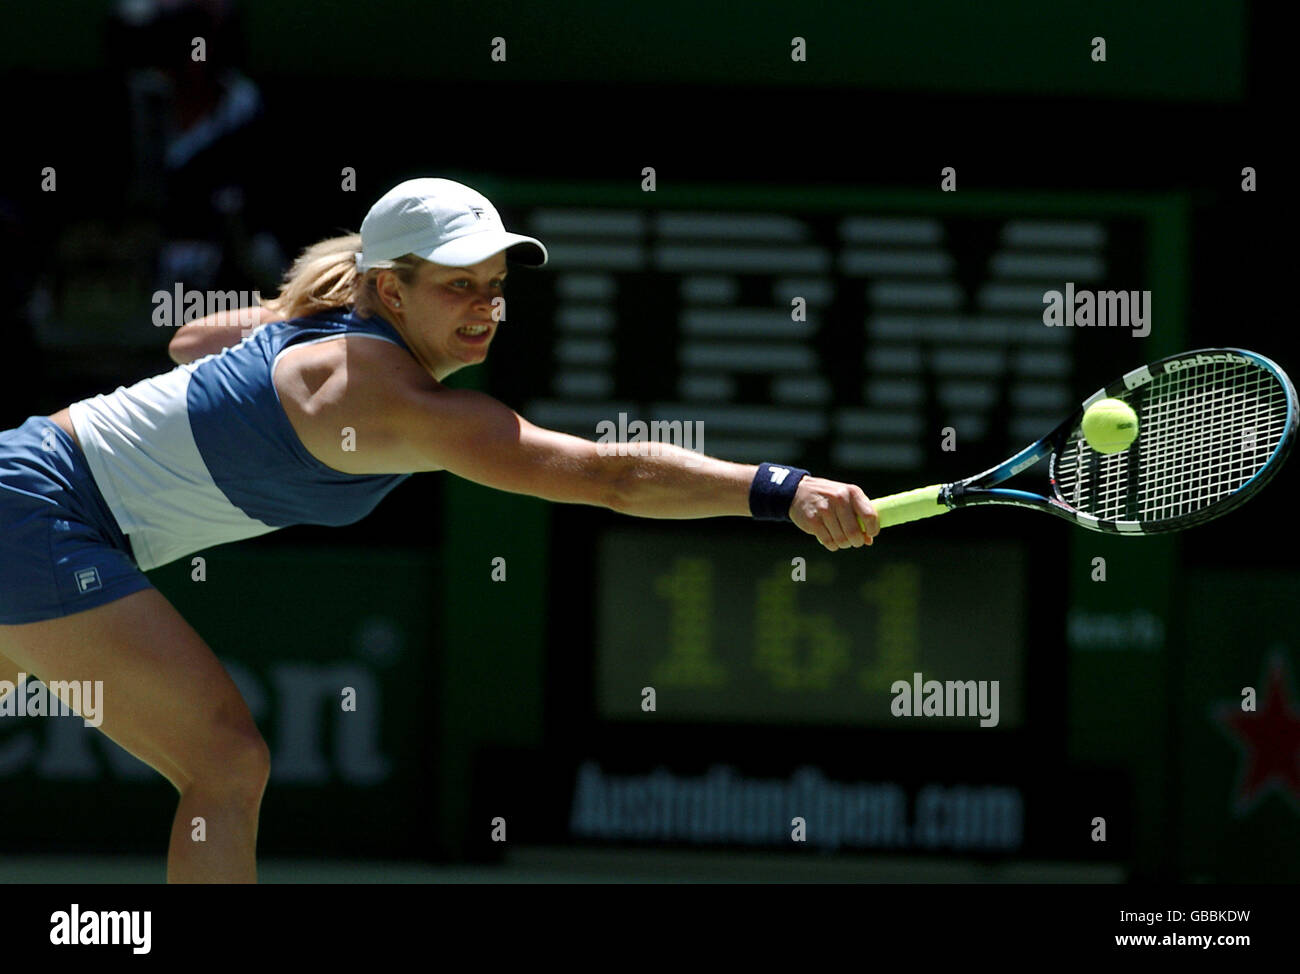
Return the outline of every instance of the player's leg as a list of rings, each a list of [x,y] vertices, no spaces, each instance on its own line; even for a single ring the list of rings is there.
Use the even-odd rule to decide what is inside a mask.
[[[269,772],[269,752],[237,687],[207,645],[156,589],[148,588],[92,609],[40,622],[0,627],[0,648],[9,665],[46,681],[102,681],[100,731],[169,779],[180,794],[168,854],[168,882],[256,882],[255,851],[258,815]],[[206,841],[194,841],[195,819],[202,819]]]

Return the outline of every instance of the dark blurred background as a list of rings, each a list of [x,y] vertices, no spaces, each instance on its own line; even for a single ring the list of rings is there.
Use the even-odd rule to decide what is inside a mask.
[[[1050,429],[1079,399],[1133,367],[1188,347],[1242,346],[1298,368],[1281,286],[1291,254],[1280,97],[1267,70],[1278,29],[1266,4],[956,2],[699,5],[673,0],[633,11],[586,0],[503,11],[476,3],[76,3],[11,8],[0,66],[8,96],[0,201],[6,379],[0,386],[0,428],[171,368],[150,296],[176,287],[273,292],[286,263],[307,243],[358,226],[370,204],[397,181],[422,174],[458,178],[489,195],[510,225],[550,246],[550,265],[511,274],[508,316],[486,365],[449,381],[490,392],[535,422],[593,438],[602,419],[700,421],[706,454],[795,463],[878,495],[981,471]],[[1112,539],[1021,511],[981,510],[887,532],[873,549],[831,554],[793,528],[735,520],[653,521],[489,491],[445,474],[412,477],[363,523],[344,529],[295,528],[208,552],[205,582],[183,560],[150,574],[236,676],[274,752],[259,841],[272,878],[705,878],[1263,882],[1300,881],[1296,599],[1300,581],[1283,526],[1295,464],[1233,516],[1173,538]],[[174,799],[164,780],[74,718],[0,721],[4,875],[159,879]],[[1065,283],[1152,292],[1151,333],[1043,327],[1042,293]],[[924,678],[1000,681],[1000,724],[890,716],[890,682]],[[359,688],[358,713],[335,710],[341,686]],[[1240,715],[1242,688],[1258,689],[1259,712]],[[808,842],[790,842],[791,816],[808,819]],[[807,582],[788,583],[794,557],[807,559]],[[792,298],[807,299],[807,322],[790,322]],[[939,191],[944,166],[955,169],[956,192]],[[657,688],[656,712],[640,709],[645,686]]]

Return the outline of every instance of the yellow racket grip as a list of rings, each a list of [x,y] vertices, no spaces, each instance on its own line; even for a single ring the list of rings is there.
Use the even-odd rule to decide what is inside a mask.
[[[943,485],[937,484],[875,499],[870,501],[878,514],[880,528],[890,527],[907,522],[934,516],[948,512],[949,508],[939,500]],[[865,529],[859,517],[859,525]]]

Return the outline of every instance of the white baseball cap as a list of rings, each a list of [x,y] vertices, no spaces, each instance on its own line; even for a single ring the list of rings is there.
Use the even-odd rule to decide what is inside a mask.
[[[443,265],[457,267],[473,265],[503,250],[509,249],[508,259],[531,266],[542,266],[548,259],[546,248],[535,238],[507,232],[496,209],[488,199],[468,186],[444,178],[417,178],[400,183],[385,194],[371,207],[361,226],[362,250],[354,255],[358,271],[385,266],[389,260],[409,254]]]

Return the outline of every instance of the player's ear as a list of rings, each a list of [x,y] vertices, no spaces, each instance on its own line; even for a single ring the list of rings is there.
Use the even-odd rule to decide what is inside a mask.
[[[400,284],[397,274],[390,269],[381,269],[378,274],[376,280],[376,292],[383,305],[390,309],[397,309],[401,307],[401,297]]]

